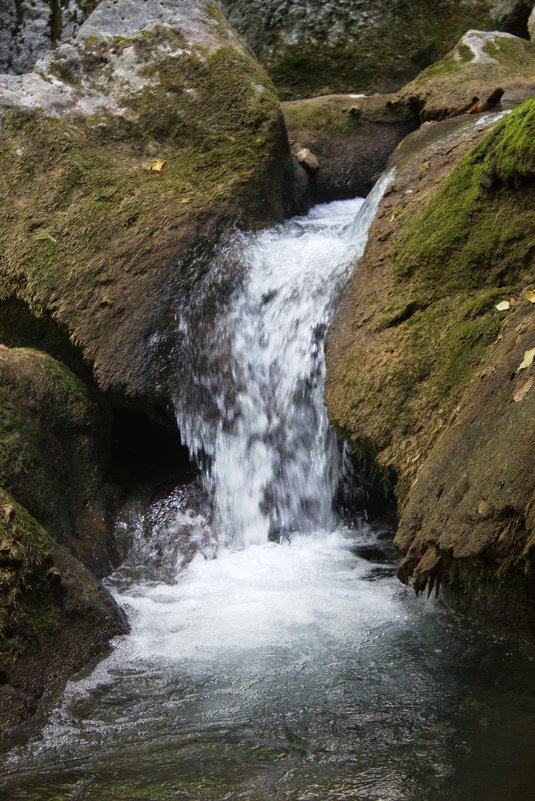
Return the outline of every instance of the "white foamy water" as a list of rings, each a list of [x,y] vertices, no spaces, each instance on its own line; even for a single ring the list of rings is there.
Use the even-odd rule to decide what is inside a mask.
[[[215,527],[224,542],[239,546],[264,543],[287,533],[332,529],[335,523],[332,506],[340,475],[340,449],[324,413],[323,390],[325,371],[323,341],[336,296],[356,260],[362,255],[370,226],[383,193],[392,177],[388,175],[380,180],[366,201],[359,199],[316,206],[308,215],[262,233],[237,235],[224,255],[228,264],[237,258],[244,267],[244,279],[211,324],[203,349],[210,356],[202,361],[191,383],[202,386],[211,403],[192,405],[187,389],[182,386],[176,400],[178,426],[189,449],[205,466],[206,484],[213,498]],[[195,327],[192,334],[187,320],[182,321],[183,335],[199,338],[197,320],[190,321]]]
[[[220,256],[223,274],[239,261],[238,281],[209,326],[182,319],[182,332],[199,357],[177,402],[177,415],[188,443],[204,466],[206,486],[213,500],[214,523],[200,502],[194,482],[127,514],[119,526],[120,539],[130,540],[126,561],[108,583],[129,618],[132,633],[116,639],[111,653],[84,677],[70,682],[61,698],[57,698],[45,729],[0,757],[0,800],[4,801],[425,801],[508,801],[533,797],[535,770],[529,767],[535,738],[535,688],[528,668],[449,615],[418,601],[391,576],[384,531],[340,527],[331,507],[340,469],[340,453],[323,410],[323,335],[336,294],[365,244],[369,225],[388,179],[382,180],[369,199],[319,206],[310,215],[269,231],[236,237]],[[370,544],[381,564],[368,563],[357,555]]]

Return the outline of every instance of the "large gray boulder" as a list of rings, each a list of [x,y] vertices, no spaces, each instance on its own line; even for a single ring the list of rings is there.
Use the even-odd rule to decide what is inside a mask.
[[[261,62],[266,65],[283,98],[299,98],[336,92],[390,91],[395,90],[449,50],[464,32],[470,28],[503,30],[526,36],[526,23],[531,5],[530,0],[469,0],[459,3],[448,0],[392,0],[388,3],[383,0],[306,0],[221,0],[228,19],[245,38]]]
[[[4,158],[0,179],[0,303],[16,297],[36,316],[51,316],[81,350],[101,388],[171,418],[171,403],[180,354],[177,318],[201,275],[207,272],[221,236],[233,226],[266,225],[284,217],[283,172],[291,160],[280,105],[268,78],[215,6],[198,0],[179,2],[172,0],[103,0],[71,42],[60,45],[37,63],[34,73],[0,76],[0,149]]]

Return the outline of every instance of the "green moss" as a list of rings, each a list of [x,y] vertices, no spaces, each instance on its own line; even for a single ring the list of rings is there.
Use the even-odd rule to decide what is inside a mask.
[[[518,281],[532,269],[535,240],[533,228],[533,210],[535,203],[535,184],[531,178],[535,168],[535,100],[530,100],[519,107],[493,130],[490,135],[466,156],[427,205],[407,226],[397,240],[394,249],[394,264],[397,275],[404,278],[416,273],[420,281],[431,287],[435,284],[442,285],[446,279],[457,289],[475,288],[483,285],[506,286]]]
[[[185,217],[201,216],[209,209],[225,209],[231,197],[243,194],[242,208],[250,220],[267,214],[270,187],[262,188],[254,177],[265,174],[267,164],[279,143],[280,115],[277,98],[260,66],[251,58],[229,47],[210,54],[200,52],[174,57],[163,56],[146,70],[154,82],[131,103],[137,116],[136,121],[105,114],[89,119],[50,119],[41,114],[15,115],[5,119],[0,136],[0,247],[1,299],[16,295],[38,315],[51,306],[72,331],[83,322],[86,353],[93,348],[100,334],[99,320],[107,298],[115,294],[109,284],[124,277],[123,270],[134,269],[144,253],[147,275],[172,256],[179,244],[178,231]],[[144,170],[145,162],[156,156],[167,161],[164,173],[158,176]],[[146,34],[143,45],[150,52],[162,33]],[[124,266],[117,274],[117,260]]]
[[[75,502],[75,477],[73,466],[84,450],[91,451],[89,436],[94,434],[101,422],[100,411],[95,399],[80,379],[53,358],[42,353],[28,349],[14,349],[0,353],[0,484],[7,489],[31,511],[43,525],[53,524],[67,514]],[[81,492],[90,493],[87,485]]]
[[[28,513],[25,509],[14,501],[4,490],[0,488],[0,584],[2,591],[0,595],[0,668],[5,671],[13,659],[23,650],[27,643],[38,638],[52,629],[57,618],[58,605],[57,588],[58,572],[54,564],[54,550],[47,533]]]

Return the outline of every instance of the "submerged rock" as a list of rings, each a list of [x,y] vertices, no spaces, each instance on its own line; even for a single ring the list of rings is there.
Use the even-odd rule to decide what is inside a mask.
[[[339,308],[328,338],[326,396],[330,418],[358,452],[365,452],[396,475],[400,520],[396,543],[405,555],[399,575],[420,591],[444,577],[473,595],[486,592],[499,608],[501,596],[514,597],[531,610],[526,582],[532,582],[535,430],[533,426],[535,395],[530,387],[519,392],[534,366],[518,371],[525,352],[534,346],[533,304],[529,299],[533,286],[535,246],[532,211],[535,207],[535,100],[529,100],[485,133],[485,125],[461,118],[439,123],[411,135],[396,154],[397,175],[371,230],[367,251]],[[505,315],[494,308],[504,297],[512,299]]]

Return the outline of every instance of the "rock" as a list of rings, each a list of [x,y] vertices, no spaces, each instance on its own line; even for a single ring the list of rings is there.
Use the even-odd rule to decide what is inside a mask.
[[[507,33],[469,30],[444,58],[421,73],[399,93],[396,102],[406,104],[417,109],[421,120],[436,119],[457,116],[463,113],[486,111],[493,108],[499,103],[516,104],[535,93],[535,44]]]
[[[82,23],[97,4],[99,0],[70,0],[54,3],[49,0],[13,0],[13,2],[3,2],[0,6],[0,73],[12,72],[18,74],[30,71],[38,60],[52,47],[74,35]]]
[[[294,149],[294,153],[297,160],[310,174],[315,174],[319,168],[320,164],[318,159],[310,149],[303,147]]]
[[[374,91],[389,92],[397,90],[421,70],[443,56],[461,35],[470,28],[492,29],[496,28],[525,36],[530,3],[526,0],[482,0],[469,0],[461,4],[445,0],[431,4],[426,0],[413,0],[409,3],[398,0],[385,4],[384,0],[332,0],[328,2],[321,0],[295,0],[223,0],[222,4],[230,21],[244,37],[261,62],[265,65],[284,99],[300,98],[323,94]]]
[[[356,99],[349,95],[331,95],[312,99],[284,102],[282,106],[290,138],[311,151],[317,158],[321,167],[308,182],[308,192],[311,202],[320,202],[365,195],[370,190],[375,178],[385,167],[392,152],[403,137],[417,126],[415,115],[406,105],[394,103],[396,96],[375,95]]]
[[[292,167],[280,106],[268,78],[215,7],[196,0],[187,4],[163,0],[103,0],[70,43],[61,45],[41,60],[32,74],[0,76],[1,131],[0,216],[0,304],[16,296],[36,318],[49,314],[78,346],[101,388],[161,418],[173,421],[172,403],[181,356],[178,319],[199,278],[207,273],[222,234],[235,227],[264,225],[281,219],[286,211],[297,210],[285,180]],[[142,163],[156,158],[167,162],[159,175],[146,173]]]
[[[535,431],[533,424],[535,393],[523,390],[526,372],[515,373],[524,353],[534,348],[533,308],[525,292],[532,284],[533,233],[532,223],[535,200],[535,99],[528,100],[490,130],[457,117],[411,134],[395,154],[396,176],[371,229],[365,255],[338,309],[327,339],[326,403],[331,420],[356,451],[363,439],[376,455],[377,471],[389,469],[395,476],[400,519],[395,543],[404,555],[399,577],[412,578],[418,592],[442,577],[472,598],[484,594],[507,616],[507,604],[513,599],[534,619],[526,577],[535,551],[535,519],[530,512],[535,501]],[[504,296],[519,298],[505,315],[498,315],[493,307]],[[480,178],[492,167],[494,178],[491,188],[481,187]],[[496,574],[507,587],[507,599],[496,591]],[[514,229],[514,241],[503,233]],[[512,394],[523,399],[515,403]]]
[[[529,17],[528,22],[528,30],[530,38],[533,42],[535,39],[535,5],[534,5]]]
[[[104,651],[110,638],[125,631],[126,621],[109,595],[86,569],[63,548],[55,543],[29,513],[0,488],[0,507],[13,510],[8,519],[0,517],[0,579],[2,586],[0,605],[0,729],[4,733],[13,725],[22,721],[35,711],[37,701],[50,685],[80,668],[92,658]],[[16,560],[5,558],[6,548],[17,555]]]
[[[117,559],[112,539],[113,524],[111,513],[112,490],[104,482],[110,414],[96,392],[91,390],[65,366],[50,356],[32,349],[13,348],[0,355],[0,486],[10,492],[59,542],[67,547],[98,575],[108,575]],[[8,512],[10,507],[4,507],[4,518]]]

